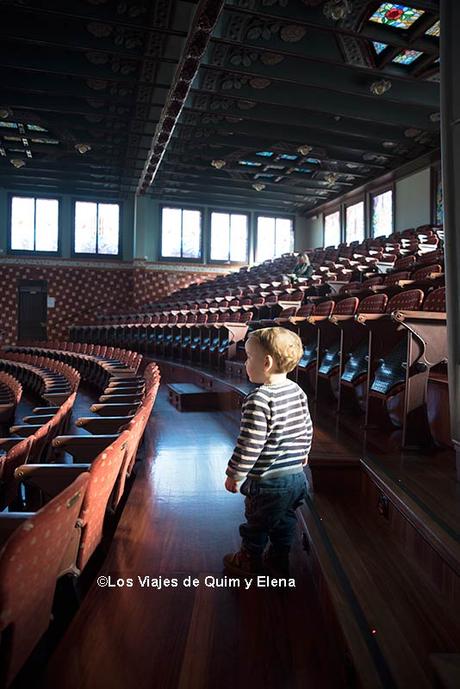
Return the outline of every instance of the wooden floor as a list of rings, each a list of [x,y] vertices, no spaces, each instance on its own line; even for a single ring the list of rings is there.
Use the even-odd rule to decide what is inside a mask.
[[[169,405],[162,388],[149,424],[143,458],[107,557],[99,574],[112,579],[133,579],[133,587],[101,588],[94,582],[48,666],[42,687],[52,689],[64,686],[68,689],[152,689],[212,689],[216,687],[242,689],[334,689],[340,686],[335,678],[334,660],[323,640],[327,637],[311,578],[305,567],[300,541],[294,554],[295,589],[223,588],[222,555],[239,547],[238,525],[243,518],[243,497],[225,492],[223,487],[225,466],[237,435],[237,426],[224,421],[222,412],[190,412],[181,414]],[[180,585],[175,588],[141,587],[137,577],[176,578]],[[186,588],[181,581],[189,575],[200,580],[198,588]],[[215,589],[205,585],[206,576],[215,581]]]

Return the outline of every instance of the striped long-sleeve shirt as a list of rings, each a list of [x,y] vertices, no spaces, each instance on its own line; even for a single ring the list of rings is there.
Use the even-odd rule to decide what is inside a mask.
[[[248,395],[243,405],[240,433],[225,474],[238,481],[243,480],[247,477],[254,479],[272,478],[302,471],[302,463],[307,459],[311,446],[313,431],[306,395],[296,383],[288,379],[284,383],[272,385],[262,385]]]

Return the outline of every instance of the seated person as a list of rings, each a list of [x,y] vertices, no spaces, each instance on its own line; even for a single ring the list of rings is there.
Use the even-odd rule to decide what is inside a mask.
[[[298,255],[296,264],[294,267],[292,274],[288,274],[290,279],[293,284],[297,282],[299,278],[310,278],[314,271],[313,266],[312,268],[308,255],[303,252]]]

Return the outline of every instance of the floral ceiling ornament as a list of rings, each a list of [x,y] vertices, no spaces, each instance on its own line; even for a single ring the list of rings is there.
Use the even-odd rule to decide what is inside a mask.
[[[10,159],[10,163],[17,169],[19,169],[25,166],[26,164],[24,160],[17,158],[12,158],[14,159]]]
[[[108,83],[106,80],[90,79],[86,81],[87,86],[93,90],[99,91],[101,90],[105,90],[107,87]]]
[[[323,8],[323,12],[326,17],[334,21],[339,21],[345,19],[352,11],[352,3],[348,0],[328,0]]]
[[[291,24],[283,27],[280,32],[280,37],[282,41],[290,43],[294,43],[298,42],[304,38],[307,32],[305,27],[293,24]]]
[[[226,161],[221,159],[216,159],[211,161],[211,166],[212,166],[218,170],[222,169],[226,164]]]
[[[325,177],[325,181],[329,184],[327,185],[333,186],[337,181],[339,177],[338,173],[332,172],[330,173],[328,173]]]
[[[266,187],[266,185],[258,182],[252,185],[252,187],[258,192],[263,191]]]
[[[302,145],[297,148],[297,152],[303,156],[305,156],[309,154],[313,149],[313,147],[307,144],[303,144],[305,145]]]
[[[91,145],[81,142],[83,143],[76,143],[74,147],[77,152],[83,155],[88,152],[91,151]]]
[[[407,138],[415,138],[422,133],[421,130],[414,128],[409,128],[405,130],[404,135]]]
[[[260,62],[265,65],[270,66],[274,66],[284,61],[284,56],[274,53],[265,53],[265,52],[260,55]]]
[[[7,119],[13,115],[13,113],[11,109],[5,106],[0,106],[0,119]]]
[[[113,26],[99,22],[90,22],[86,27],[89,33],[98,38],[105,38],[110,36],[113,30]]]
[[[432,122],[439,122],[441,118],[441,113],[439,112],[435,112],[430,115],[429,118]]]
[[[269,87],[272,83],[270,79],[259,77],[255,77],[257,78],[251,78],[249,81],[249,85],[254,89],[258,90],[262,90]]]
[[[95,51],[90,51],[85,53],[87,60],[93,64],[98,65],[105,64],[109,61],[109,57],[107,54]]]
[[[255,62],[258,58],[258,54],[256,52],[238,51],[234,51],[230,57],[230,63],[235,66],[241,66],[248,67]]]
[[[383,79],[373,82],[370,86],[370,92],[374,95],[379,96],[383,95],[391,89],[392,85],[391,81]]]

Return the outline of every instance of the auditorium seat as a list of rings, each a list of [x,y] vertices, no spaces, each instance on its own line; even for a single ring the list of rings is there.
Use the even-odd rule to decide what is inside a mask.
[[[89,475],[85,471],[35,514],[25,513],[10,513],[0,515],[0,610],[0,655],[2,659],[0,674],[0,686],[5,689],[10,685],[49,625],[57,579],[62,573],[62,559],[77,529],[77,522],[88,485]]]

